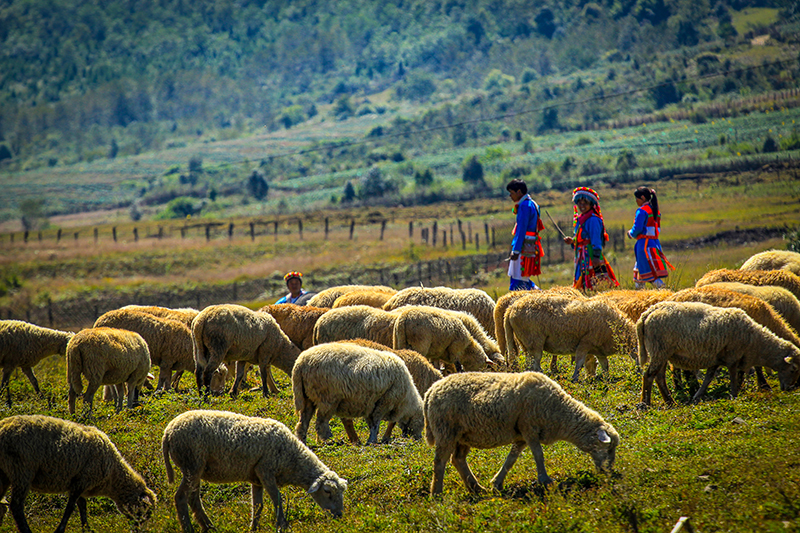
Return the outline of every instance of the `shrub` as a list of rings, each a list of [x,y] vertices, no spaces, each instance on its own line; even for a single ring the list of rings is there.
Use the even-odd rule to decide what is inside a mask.
[[[269,189],[269,186],[267,182],[260,172],[254,170],[249,177],[247,183],[247,190],[256,200],[260,201],[267,197]]]
[[[156,218],[159,219],[178,219],[197,214],[201,211],[202,205],[196,206],[194,199],[185,196],[181,196],[170,201],[165,208]]]
[[[773,137],[769,136],[765,139],[762,149],[762,152],[765,153],[777,152],[779,148],[777,143]]]
[[[464,160],[462,171],[462,178],[464,182],[468,183],[485,184],[483,167],[476,154]]]
[[[432,172],[429,167],[422,169],[417,169],[414,173],[414,181],[417,186],[424,187],[430,186],[434,180]]]

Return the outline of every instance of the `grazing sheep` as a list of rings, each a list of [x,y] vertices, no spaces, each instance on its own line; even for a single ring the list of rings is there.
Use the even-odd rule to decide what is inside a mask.
[[[360,338],[370,340],[388,346],[393,346],[393,332],[397,314],[366,306],[350,306],[331,310],[321,316],[314,327],[313,339],[315,345],[330,342]]]
[[[169,483],[174,483],[174,473],[170,458],[181,471],[183,477],[174,497],[177,513],[184,533],[193,532],[189,511],[189,504],[204,533],[214,528],[200,501],[200,481],[204,480],[215,483],[251,482],[251,530],[256,531],[263,506],[263,493],[265,489],[274,504],[278,531],[286,529],[289,524],[284,514],[280,488],[289,485],[298,486],[308,491],[317,504],[337,517],[342,516],[343,496],[348,483],[330,469],[307,447],[298,440],[284,424],[269,418],[251,417],[224,411],[196,410],[183,413],[173,419],[164,430],[162,441],[162,451]]]
[[[608,373],[608,356],[619,353],[627,353],[636,361],[636,340],[634,323],[612,304],[592,299],[582,300],[555,294],[546,296],[534,295],[523,297],[509,307],[505,314],[505,327],[507,348],[510,362],[515,360],[520,349],[527,353],[528,367],[532,370],[541,371],[541,360],[544,350],[554,354],[575,354],[575,369],[571,379],[577,382],[580,370],[589,354],[597,356],[606,374]]]
[[[413,349],[431,361],[438,361],[470,371],[484,370],[489,365],[496,365],[488,356],[478,341],[470,334],[461,317],[449,310],[434,307],[420,306],[407,306],[396,309],[397,318],[393,334],[393,348],[398,349]]]
[[[697,281],[695,286],[699,287],[713,283],[722,282],[737,282],[760,286],[770,285],[775,286],[782,287],[790,291],[796,298],[800,299],[800,276],[784,270],[750,270],[752,271],[721,269],[708,272]]]
[[[329,310],[328,308],[320,308],[307,305],[288,304],[275,304],[262,307],[259,312],[267,313],[273,316],[283,332],[287,335],[296,346],[302,350],[306,349],[313,346],[313,334],[314,326],[319,318]]]
[[[270,364],[275,366],[289,375],[300,351],[284,333],[270,314],[253,311],[243,306],[232,304],[212,305],[202,310],[193,321],[192,332],[194,343],[195,375],[199,392],[205,387],[208,391],[213,373],[221,362],[243,362],[236,365],[237,374],[231,390],[231,396],[236,397],[240,383],[244,377],[247,363],[259,366],[262,383],[262,394],[266,397],[271,392],[277,394],[278,390],[271,375]]]
[[[81,330],[68,341],[66,354],[67,378],[69,386],[68,399],[69,414],[74,414],[76,396],[82,392],[81,374],[88,380],[86,391],[83,396],[85,411],[92,412],[94,394],[101,385],[116,385],[117,391],[116,412],[122,410],[122,400],[127,385],[127,408],[133,408],[136,390],[144,383],[150,370],[151,364],[147,344],[139,334],[127,330],[101,327]]]
[[[440,308],[433,308],[450,313],[460,319],[469,333],[478,343],[492,362],[498,365],[504,365],[506,361],[500,350],[498,343],[487,332],[473,316],[466,312],[444,310]]]
[[[346,293],[338,297],[333,303],[332,308],[336,308],[357,305],[367,305],[373,307],[382,309],[384,305],[393,295],[393,293],[377,290],[361,290]]]
[[[66,332],[42,327],[22,321],[14,320],[0,320],[0,365],[3,369],[2,380],[0,384],[0,391],[6,388],[14,370],[19,367],[30,382],[35,392],[40,393],[38,381],[33,372],[32,368],[45,358],[51,355],[65,355],[67,344],[74,334],[70,332]]]
[[[200,312],[192,308],[177,308],[177,309],[155,306],[128,305],[120,308],[122,310],[131,310],[146,313],[161,318],[176,320],[185,324],[190,327],[193,320]]]
[[[494,311],[495,336],[501,354],[506,357],[508,355],[506,343],[506,338],[504,326],[504,319],[506,310],[521,297],[532,294],[551,294],[556,293],[579,299],[586,299],[586,295],[570,286],[556,286],[543,291],[512,291],[500,297],[497,301]]]
[[[354,344],[377,350],[385,350],[395,354],[404,362],[410,373],[415,386],[421,397],[423,397],[429,388],[437,381],[443,378],[442,373],[437,369],[424,357],[417,352],[410,350],[398,350],[370,341],[362,339],[355,339],[340,342]],[[353,440],[358,440],[351,437],[356,434],[353,427],[352,419],[342,419],[343,424],[348,435]],[[381,440],[384,444],[390,440],[392,431],[396,424],[390,421]]]
[[[652,305],[671,298],[673,291],[665,289],[649,290],[620,290],[616,289],[597,293],[592,299],[608,302],[614,305],[627,316],[631,321],[636,322],[644,311]]]
[[[68,493],[68,499],[63,516],[55,533],[63,533],[77,504],[83,529],[88,529],[86,497],[105,496],[112,499],[121,513],[137,528],[149,518],[157,498],[139,474],[131,468],[105,433],[96,428],[53,417],[38,415],[17,415],[0,420],[0,499],[11,488],[9,508],[20,532],[30,532],[24,512],[25,500],[29,491],[44,493]],[[7,509],[4,503],[2,507],[1,517]]]
[[[383,292],[394,295],[397,291],[391,287],[385,286],[355,285],[344,285],[329,288],[319,292],[307,302],[307,305],[318,307],[324,307],[331,308],[337,298],[347,293],[357,291],[364,291],[368,290],[373,291]]]
[[[468,490],[475,493],[483,490],[467,464],[466,458],[471,448],[488,449],[512,443],[512,447],[503,465],[491,481],[493,488],[501,492],[505,477],[527,444],[536,462],[538,482],[544,484],[553,482],[546,472],[542,445],[562,440],[572,443],[581,450],[591,455],[597,469],[611,471],[620,437],[612,425],[604,421],[600,415],[569,395],[554,381],[538,372],[520,373],[471,373],[451,375],[434,384],[425,396],[424,407],[426,438],[429,445],[436,446],[431,494],[442,493],[445,466],[449,459],[455,466]]]
[[[320,440],[329,440],[332,435],[329,425],[330,417],[337,416],[350,419],[363,416],[370,430],[368,444],[376,444],[381,420],[399,423],[404,435],[410,435],[420,439],[423,426],[422,401],[407,367],[399,357],[386,350],[377,350],[349,343],[330,343],[315,346],[301,353],[296,362],[292,376],[295,409],[300,415],[294,433],[305,443],[311,419],[316,411],[316,431]],[[360,444],[358,436],[354,434],[348,436],[353,443]]]
[[[155,315],[130,309],[117,309],[103,314],[96,321],[93,327],[106,327],[129,330],[140,334],[147,344],[149,349],[152,366],[158,366],[160,370],[156,391],[169,390],[172,384],[173,372],[193,371],[194,365],[192,337],[190,328],[183,322],[168,318],[160,318]]]
[[[494,317],[495,302],[487,293],[479,289],[468,288],[464,289],[455,289],[444,287],[427,288],[423,287],[409,287],[396,293],[384,306],[384,310],[389,311],[408,305],[429,306],[458,311],[466,312],[474,316],[487,332],[495,332]]]
[[[703,287],[717,287],[757,297],[769,304],[779,313],[794,330],[800,332],[800,301],[789,291],[781,287],[771,285],[759,286],[733,282],[722,282],[706,285]]]
[[[777,371],[781,389],[786,390],[792,386],[800,374],[800,349],[789,342],[781,339],[764,327],[758,324],[739,308],[722,308],[696,302],[667,302],[658,303],[643,313],[636,325],[639,345],[639,363],[644,366],[641,402],[650,406],[652,386],[654,379],[665,402],[670,406],[674,403],[666,384],[665,371],[667,363],[671,363],[674,367],[687,370],[707,369],[704,381],[693,398],[695,402],[702,397],[714,376],[716,369],[723,365],[729,369],[731,384],[731,397],[737,397],[740,387],[739,374],[754,366],[767,366]]]
[[[739,270],[761,270],[765,271],[770,270],[785,270],[791,272],[796,275],[800,276],[800,253],[784,250],[769,250],[754,255],[744,262]]]

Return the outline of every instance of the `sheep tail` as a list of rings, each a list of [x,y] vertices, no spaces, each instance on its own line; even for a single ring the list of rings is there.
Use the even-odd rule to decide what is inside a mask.
[[[512,325],[510,321],[509,313],[507,312],[503,319],[503,326],[505,335],[506,347],[506,362],[509,367],[516,363],[518,356],[518,349],[516,342]]]
[[[171,464],[170,457],[170,447],[168,435],[165,435],[162,439],[162,452],[165,465],[168,482],[171,484],[174,482],[174,473],[173,468]]]
[[[424,421],[425,435],[426,441],[429,446],[435,446],[435,439],[432,431],[430,426],[429,407],[429,397],[426,393],[424,400]]]
[[[649,355],[647,351],[644,339],[645,335],[645,319],[649,313],[645,312],[636,323],[636,330],[638,341],[638,365],[641,367],[647,363],[649,359]]]
[[[302,376],[302,371],[294,371],[297,369],[293,369],[291,377],[292,379],[292,388],[294,400],[295,411],[301,414],[305,407],[305,395]]]
[[[194,320],[192,323],[192,337],[193,355],[196,366],[206,367],[207,363],[207,357],[204,344],[202,340],[203,336],[203,331],[204,321],[200,320]]]
[[[405,316],[399,316],[396,321],[393,330],[393,347],[395,350],[404,349],[408,347],[407,343],[405,323]]]
[[[71,389],[78,395],[82,393],[82,389],[81,374],[83,366],[82,361],[82,354],[79,348],[74,346],[69,346],[66,356],[67,370],[66,370],[69,387]]]

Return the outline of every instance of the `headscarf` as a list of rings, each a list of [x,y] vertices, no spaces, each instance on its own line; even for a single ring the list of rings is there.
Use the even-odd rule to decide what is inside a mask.
[[[296,271],[292,271],[287,273],[284,277],[284,281],[288,283],[289,279],[295,278],[300,279],[302,282],[302,273]]]
[[[588,187],[576,187],[573,191],[572,201],[574,205],[574,221],[577,222],[580,214],[577,204],[577,200],[583,198],[589,201],[591,205],[591,210],[599,217],[603,220],[599,204],[599,193]]]

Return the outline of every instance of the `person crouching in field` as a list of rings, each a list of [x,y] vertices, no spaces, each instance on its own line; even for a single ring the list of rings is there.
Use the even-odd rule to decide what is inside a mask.
[[[541,290],[529,277],[541,274],[541,258],[544,254],[539,233],[544,227],[541,221],[539,206],[533,200],[529,194],[524,179],[513,179],[506,186],[510,198],[515,204],[512,211],[516,216],[516,222],[512,233],[513,237],[509,261],[508,274],[510,278],[510,291],[523,290]]]
[[[634,192],[635,201],[638,207],[633,226],[628,232],[628,237],[637,240],[634,247],[635,257],[633,276],[636,289],[643,289],[648,282],[653,284],[654,288],[663,288],[665,284],[663,279],[668,276],[668,268],[675,269],[667,260],[662,251],[659,239],[661,216],[655,190],[643,186],[637,188]]]

